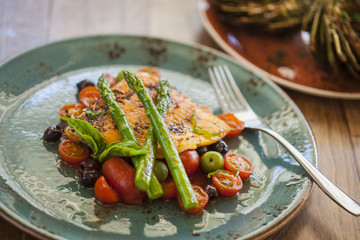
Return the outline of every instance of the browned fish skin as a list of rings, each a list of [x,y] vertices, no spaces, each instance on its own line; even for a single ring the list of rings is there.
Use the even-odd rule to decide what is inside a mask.
[[[177,90],[172,89],[170,102],[165,121],[172,139],[176,148],[180,152],[190,149],[195,149],[200,146],[204,146],[212,144],[225,136],[229,130],[229,126],[224,122],[215,116],[202,110],[195,105],[190,98],[183,96]],[[113,92],[120,107],[124,112],[131,128],[132,128],[136,137],[140,144],[144,142],[150,123],[142,104],[135,93],[128,86],[123,79],[112,88]],[[108,144],[122,139],[111,115],[108,110],[101,97],[97,102],[90,106],[90,109],[95,111],[100,110],[106,110],[107,114],[103,115],[99,115],[92,118],[83,113],[79,118],[87,121],[101,132]],[[155,102],[157,94],[156,89],[159,79],[152,77],[143,78],[144,84],[148,89]],[[196,119],[198,128],[212,133],[222,132],[219,136],[211,136],[199,133],[193,131],[194,124],[190,118],[196,110],[195,119]],[[162,153],[160,145],[156,154],[157,158],[162,158]]]

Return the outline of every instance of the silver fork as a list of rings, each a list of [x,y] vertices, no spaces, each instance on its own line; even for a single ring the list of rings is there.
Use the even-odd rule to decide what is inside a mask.
[[[209,75],[216,92],[219,103],[223,112],[232,112],[239,119],[245,122],[245,128],[255,130],[259,130],[265,132],[273,137],[286,148],[306,171],[320,188],[332,199],[339,205],[349,212],[356,216],[360,216],[360,205],[356,201],[352,199],[341,190],[326,177],[315,167],[293,146],[284,138],[276,132],[267,127],[263,124],[247,102],[236,84],[234,79],[228,67],[224,65],[225,66],[214,66],[209,68]]]

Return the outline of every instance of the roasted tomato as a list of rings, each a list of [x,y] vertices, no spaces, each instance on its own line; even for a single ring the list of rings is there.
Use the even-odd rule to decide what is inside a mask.
[[[192,150],[190,149],[185,151],[184,151],[179,154],[181,160],[187,174],[189,176],[193,175],[199,168],[200,163],[200,159],[198,154],[196,150]]]
[[[227,197],[231,197],[235,195],[241,190],[243,185],[240,176],[234,173],[228,173],[220,171],[218,172],[212,176],[212,182],[219,194],[219,195]]]
[[[110,85],[111,88],[113,86],[117,83],[116,78],[117,77],[111,76],[111,75],[107,73],[106,75],[105,73],[105,78],[106,78]]]
[[[83,111],[84,108],[86,108],[86,106],[80,103],[74,103],[65,105],[61,108],[60,107],[59,114],[62,118],[63,117],[77,118]]]
[[[70,140],[65,140],[60,143],[58,148],[61,159],[65,162],[69,164],[78,164],[89,157],[90,155],[90,151],[89,147],[79,143],[76,143]]]
[[[106,180],[104,176],[100,176],[95,183],[94,190],[95,195],[96,199],[105,204],[111,204],[119,202],[120,200],[117,194],[109,185]]]
[[[162,186],[164,194],[163,194],[162,198],[168,200],[176,198],[178,192],[174,181],[172,178],[169,178],[162,182]]]
[[[136,73],[147,73],[151,76],[153,76],[159,78],[161,77],[160,73],[158,69],[153,67],[142,67],[144,68],[140,68]]]
[[[253,172],[254,168],[250,161],[244,157],[237,153],[229,152],[224,157],[224,168],[229,171],[233,172],[237,170],[239,171],[238,175],[242,178],[240,179],[245,179],[249,177]]]
[[[245,123],[237,118],[233,113],[223,113],[217,116],[224,121],[230,126],[230,130],[228,134],[226,135],[231,136],[240,134],[243,130],[245,126]]]
[[[81,90],[79,94],[79,102],[88,107],[97,101],[101,96],[101,95],[98,90],[95,86],[88,86]]]
[[[185,209],[183,204],[181,200],[179,194],[177,197],[177,201],[179,206],[182,211],[189,215],[193,215],[198,213],[201,212],[208,202],[209,198],[207,193],[206,193],[204,189],[199,186],[195,185],[192,185],[192,187],[194,191],[198,202],[198,206],[195,207],[187,210]]]
[[[134,205],[141,205],[146,195],[145,192],[140,191],[135,185],[135,169],[124,160],[122,158],[114,157],[109,159],[103,164],[102,168],[102,172],[109,184],[117,193],[122,202],[127,204]]]

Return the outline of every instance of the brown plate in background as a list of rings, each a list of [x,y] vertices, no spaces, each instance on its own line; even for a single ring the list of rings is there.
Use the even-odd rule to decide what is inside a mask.
[[[324,97],[348,99],[360,99],[360,79],[355,79],[344,70],[343,72],[337,72],[329,66],[318,63],[313,57],[308,49],[309,33],[299,30],[293,30],[286,33],[277,35],[266,33],[253,32],[247,29],[229,26],[220,21],[215,8],[207,0],[201,0],[198,6],[202,21],[207,31],[217,43],[224,50],[235,58],[239,62],[252,71],[257,73],[270,79],[281,86],[305,93]]]

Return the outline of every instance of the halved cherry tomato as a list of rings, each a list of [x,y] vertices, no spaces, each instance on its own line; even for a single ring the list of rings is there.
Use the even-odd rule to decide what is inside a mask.
[[[181,200],[179,194],[177,197],[177,201],[179,206],[182,211],[189,215],[193,215],[198,213],[201,212],[208,202],[209,198],[208,194],[206,193],[204,189],[199,186],[196,185],[192,185],[192,187],[195,193],[196,198],[198,202],[198,206],[195,207],[187,210],[185,209],[183,204]]]
[[[86,106],[80,103],[71,103],[73,104],[68,104],[61,107],[59,111],[59,115],[63,117],[77,118],[83,111],[84,108],[86,108]]]
[[[124,160],[118,157],[114,157],[109,159],[103,164],[102,168],[102,172],[109,184],[117,193],[122,202],[127,204],[134,205],[141,205],[146,195],[145,192],[140,191],[135,185],[135,169]]]
[[[164,194],[163,194],[162,198],[168,200],[176,198],[178,192],[174,181],[172,178],[169,178],[162,182],[162,186]]]
[[[106,75],[105,73],[105,78],[106,78],[110,85],[110,87],[114,86],[117,82],[116,79],[117,78],[107,73]]]
[[[250,161],[244,157],[237,153],[229,152],[224,156],[224,168],[229,171],[232,172],[239,170],[239,171],[238,175],[242,178],[240,179],[245,179],[249,177],[253,172],[254,168]]]
[[[151,76],[153,76],[159,78],[161,77],[160,73],[158,69],[153,67],[142,67],[144,68],[140,68],[139,71],[138,69],[136,73],[147,73]]]
[[[100,98],[101,96],[101,95],[98,90],[95,86],[90,86],[83,88],[79,93],[79,94],[78,98],[80,103],[81,103],[87,107],[96,102],[96,100]]]
[[[226,135],[231,136],[240,134],[243,130],[245,126],[244,122],[240,120],[232,113],[223,113],[217,116],[230,126],[230,132]]]
[[[200,162],[200,158],[196,150],[189,149],[189,150],[184,151],[179,154],[181,160],[186,172],[188,176],[192,176],[199,168]]]
[[[89,147],[82,144],[76,143],[70,140],[65,140],[60,143],[58,148],[61,159],[65,162],[69,164],[78,164],[89,157],[90,155],[90,151]]]
[[[101,96],[101,94],[97,91],[88,91],[83,94],[82,94],[81,98],[79,98],[80,103],[84,104],[87,108],[88,107],[96,102]]]
[[[120,201],[120,199],[117,194],[116,191],[111,188],[107,182],[104,176],[100,176],[95,183],[94,190],[95,195],[96,199],[105,204],[111,204],[116,203]]]
[[[218,172],[212,176],[212,182],[219,194],[219,195],[227,197],[231,197],[235,195],[241,190],[243,185],[240,176],[235,174],[223,172]]]

